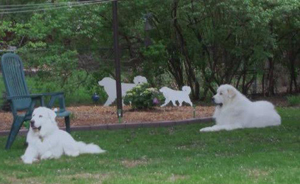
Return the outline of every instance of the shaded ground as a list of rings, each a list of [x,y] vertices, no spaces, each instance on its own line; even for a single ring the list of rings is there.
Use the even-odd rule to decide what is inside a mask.
[[[152,110],[142,111],[131,111],[129,106],[125,106],[123,110],[124,112],[122,122],[125,123],[137,123],[165,121],[172,120],[182,120],[189,119],[193,118],[194,110],[191,106],[173,107],[166,107],[162,108],[158,107]],[[118,123],[118,119],[116,113],[116,106],[109,107],[99,106],[79,106],[77,107],[68,107],[68,110],[72,112],[71,121],[71,126],[85,126],[105,124],[111,124]],[[195,118],[209,117],[213,114],[214,107],[210,106],[199,106],[195,108]],[[12,116],[10,112],[0,112],[0,118],[1,116],[0,125],[0,130],[9,130],[12,122]],[[63,119],[58,118],[59,125],[64,126]]]

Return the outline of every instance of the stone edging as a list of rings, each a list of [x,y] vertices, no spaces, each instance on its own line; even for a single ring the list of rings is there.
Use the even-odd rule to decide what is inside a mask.
[[[138,128],[157,127],[168,127],[178,125],[190,124],[194,124],[208,122],[214,121],[212,117],[206,117],[204,118],[191,119],[176,121],[163,121],[159,122],[139,123],[133,123],[113,124],[106,124],[94,126],[79,126],[71,127],[71,131],[83,131],[102,130],[109,130],[128,129]],[[9,133],[9,131],[0,131],[0,136],[7,136]],[[26,135],[27,131],[28,130],[20,130],[19,135]]]

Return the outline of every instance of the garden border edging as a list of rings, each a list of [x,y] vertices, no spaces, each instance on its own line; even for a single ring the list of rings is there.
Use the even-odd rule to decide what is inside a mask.
[[[157,122],[141,123],[131,123],[111,124],[106,124],[94,126],[79,126],[71,127],[71,132],[74,131],[84,131],[103,130],[109,130],[128,129],[140,128],[159,127],[167,127],[179,125],[189,124],[193,124],[209,122],[213,121],[213,117],[207,117],[203,118],[199,118],[189,119],[177,121],[161,121]],[[9,135],[9,130],[5,130],[7,131],[0,131],[0,136],[5,136]],[[26,130],[20,130],[19,135],[26,135],[28,131]]]

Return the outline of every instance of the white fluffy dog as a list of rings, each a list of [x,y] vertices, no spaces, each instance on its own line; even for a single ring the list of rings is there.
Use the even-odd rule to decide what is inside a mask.
[[[217,104],[213,117],[214,117],[216,121],[216,125],[209,127],[201,129],[199,130],[202,132],[216,131],[223,130],[230,130],[242,128],[251,128],[255,127],[258,128],[270,126],[276,126],[281,124],[281,118],[274,108],[273,104],[266,101],[262,101],[252,102],[248,99],[231,85],[226,84],[220,86],[217,91],[217,93],[212,99],[215,104]]]
[[[66,155],[75,157],[82,153],[96,154],[105,152],[104,150],[100,149],[100,147],[94,144],[86,144],[82,142],[78,142],[74,140],[70,134],[66,132],[59,129],[55,120],[56,115],[54,111],[50,109],[43,107],[39,107],[33,111],[32,120],[31,118],[29,133],[28,131],[26,142],[27,140],[28,146],[24,155],[21,157],[24,163],[31,164],[35,161],[46,159],[59,158],[64,154]]]
[[[108,98],[104,105],[104,106],[108,106],[112,104],[116,99],[116,81],[113,79],[108,77],[104,77],[101,81],[98,82],[99,85],[104,87],[104,89],[108,96]],[[147,79],[145,77],[141,76],[136,76],[134,79],[134,83],[121,83],[122,92],[122,96],[123,98],[126,94],[126,92],[130,90],[136,86],[143,83],[147,83]]]
[[[158,91],[162,92],[165,98],[165,103],[162,105],[160,106],[162,107],[166,106],[171,100],[173,104],[175,106],[177,106],[176,101],[180,102],[179,103],[179,106],[182,106],[182,103],[185,102],[191,105],[191,106],[193,105],[190,99],[189,95],[191,91],[191,88],[188,86],[183,86],[182,89],[182,91],[178,91],[171,89],[167,87],[163,87]]]

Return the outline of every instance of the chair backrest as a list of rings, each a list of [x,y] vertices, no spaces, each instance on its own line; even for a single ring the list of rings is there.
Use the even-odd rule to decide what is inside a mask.
[[[25,80],[24,70],[23,66],[22,61],[18,55],[11,53],[7,53],[2,56],[1,61],[1,67],[4,81],[8,97],[15,96],[29,95],[29,91]],[[13,100],[12,101],[12,108],[13,108],[18,111],[19,110],[24,110],[28,108],[30,104],[31,100],[30,98],[18,98]]]

